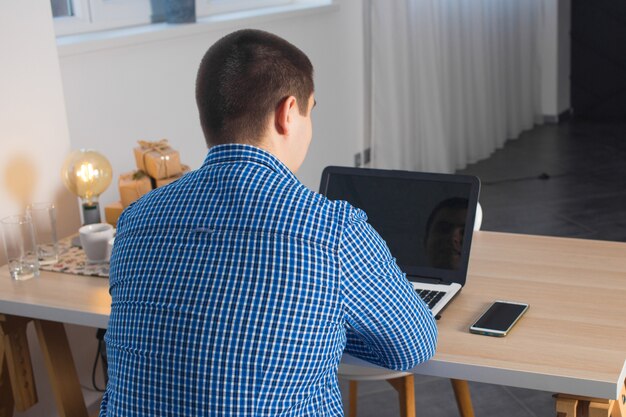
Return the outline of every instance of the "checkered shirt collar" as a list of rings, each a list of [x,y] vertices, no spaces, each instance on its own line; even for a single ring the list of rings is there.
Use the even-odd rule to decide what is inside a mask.
[[[210,148],[203,164],[203,167],[217,164],[245,162],[263,165],[288,178],[298,181],[296,176],[277,158],[269,152],[257,147],[251,145],[234,143],[217,145]]]

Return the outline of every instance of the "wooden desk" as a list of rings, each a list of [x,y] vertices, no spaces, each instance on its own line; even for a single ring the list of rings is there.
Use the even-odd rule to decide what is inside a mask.
[[[455,300],[443,311],[439,325],[439,344],[434,358],[414,369],[414,373],[534,389],[579,396],[618,400],[624,410],[624,383],[626,372],[626,243],[483,232],[475,232],[467,283]],[[499,338],[470,334],[467,328],[495,299],[529,302],[530,309],[506,338]],[[569,397],[561,396],[556,403],[558,408],[569,401]],[[351,357],[349,363],[364,364]],[[568,417],[577,415],[571,412]]]
[[[576,408],[607,408],[606,417],[613,407],[613,417],[621,410],[625,417],[623,398],[626,367],[626,243],[596,241],[484,232],[475,232],[468,281],[462,291],[443,313],[439,325],[439,343],[437,353],[432,360],[415,368],[414,373],[535,389],[576,396],[559,396],[556,409],[568,417],[576,417]],[[63,322],[106,328],[110,306],[107,279],[42,272],[40,278],[22,282],[11,281],[5,266],[0,271],[0,314],[38,319],[36,323]],[[530,302],[530,309],[506,338],[496,338],[470,334],[467,327],[495,298]],[[620,400],[611,402],[599,399]]]
[[[13,403],[17,411],[24,411],[37,402],[26,336],[26,324],[33,319],[60,417],[87,417],[87,411],[65,331],[63,323],[82,325],[102,328],[107,328],[111,300],[108,292],[108,279],[40,271],[40,277],[24,281],[12,281],[5,265],[0,270],[0,333],[3,337],[0,341],[0,416],[4,417],[13,415]]]

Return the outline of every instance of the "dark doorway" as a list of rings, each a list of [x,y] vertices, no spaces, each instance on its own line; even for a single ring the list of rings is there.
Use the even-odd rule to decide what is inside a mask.
[[[571,98],[574,117],[579,120],[602,121],[626,121],[626,1],[604,0],[572,0],[571,45]]]

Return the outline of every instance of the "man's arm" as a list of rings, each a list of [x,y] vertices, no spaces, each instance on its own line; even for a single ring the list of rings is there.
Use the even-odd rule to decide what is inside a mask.
[[[341,284],[347,332],[347,343],[345,352],[378,365],[395,370],[407,370],[429,359],[435,352],[437,336],[436,323],[429,309],[417,295],[389,252],[386,244],[378,234],[367,222],[367,217],[362,210],[352,209],[340,242],[339,255],[343,274]]]

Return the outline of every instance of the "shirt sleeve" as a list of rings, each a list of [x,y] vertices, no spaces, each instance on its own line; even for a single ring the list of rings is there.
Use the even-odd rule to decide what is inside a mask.
[[[429,309],[417,295],[396,263],[383,239],[367,222],[367,215],[361,210],[352,208],[339,245],[339,255],[342,271],[342,279],[341,286],[346,326],[347,342],[345,352],[380,366],[395,370],[407,370],[428,359],[435,353],[437,338],[437,330],[435,321]]]

